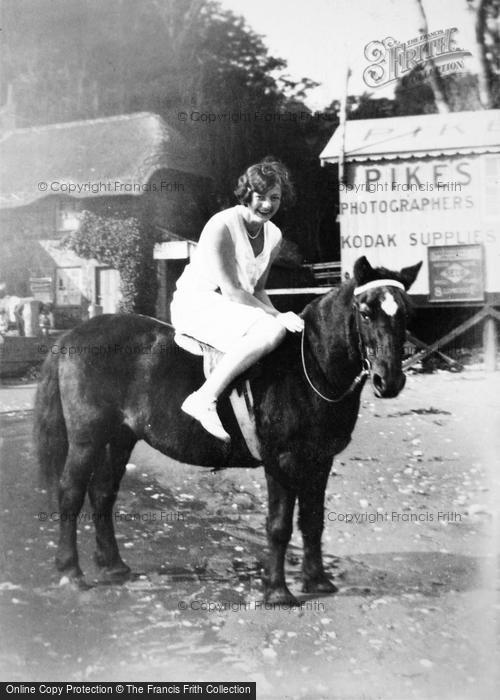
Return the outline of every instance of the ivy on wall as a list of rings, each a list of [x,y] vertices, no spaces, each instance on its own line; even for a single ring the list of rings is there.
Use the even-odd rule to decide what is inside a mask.
[[[155,239],[152,229],[135,217],[125,218],[105,217],[86,210],[81,212],[79,228],[66,236],[63,241],[63,245],[74,251],[78,256],[88,259],[94,259],[119,271],[121,280],[120,290],[122,297],[119,311],[143,313],[150,315],[154,314],[157,294],[157,281],[153,253]]]

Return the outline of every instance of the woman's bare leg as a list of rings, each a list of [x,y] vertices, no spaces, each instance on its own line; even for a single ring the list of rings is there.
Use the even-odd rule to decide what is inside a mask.
[[[264,318],[254,324],[249,330],[223,357],[202,386],[199,391],[213,399],[217,399],[227,386],[238,376],[250,367],[262,357],[270,352],[281,343],[285,336],[286,330],[276,319],[269,315],[268,319]]]
[[[286,329],[275,319],[271,315],[255,323],[249,330],[224,356],[198,391],[190,395],[182,405],[182,409],[190,415],[200,421],[206,430],[222,440],[229,440],[229,436],[224,429],[216,412],[216,401],[220,395],[234,379],[251,366],[259,359],[279,345],[286,335]]]

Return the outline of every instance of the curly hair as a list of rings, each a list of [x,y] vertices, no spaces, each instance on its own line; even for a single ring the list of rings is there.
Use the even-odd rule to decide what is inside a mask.
[[[285,165],[271,156],[268,156],[260,162],[249,166],[245,172],[239,177],[237,186],[234,193],[240,203],[246,205],[251,199],[253,191],[262,194],[277,185],[281,186],[283,204],[286,205],[293,203],[295,197],[295,193],[293,185],[291,181],[289,172]]]

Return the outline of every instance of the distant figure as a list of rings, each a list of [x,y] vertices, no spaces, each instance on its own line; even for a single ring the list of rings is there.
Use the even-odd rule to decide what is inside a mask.
[[[3,311],[6,317],[7,328],[14,324],[20,337],[25,336],[25,327],[23,315],[23,310],[26,303],[34,301],[34,297],[26,297],[22,298],[14,295],[0,295],[0,311]],[[3,322],[5,325],[5,320]]]
[[[41,332],[43,337],[49,337],[50,329],[54,327],[54,319],[52,309],[52,305],[47,303],[40,302],[39,315],[39,324]]]
[[[8,331],[9,321],[7,312],[3,309],[1,309],[0,312],[0,333],[1,335],[5,335]]]
[[[24,306],[25,300],[17,297],[18,301],[13,307],[13,313],[16,326],[18,333],[20,337],[25,337],[25,327],[23,313]]]

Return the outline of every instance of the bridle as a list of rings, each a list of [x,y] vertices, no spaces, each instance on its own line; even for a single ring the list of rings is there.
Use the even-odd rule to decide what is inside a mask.
[[[360,309],[356,302],[355,297],[369,290],[382,286],[390,286],[405,290],[404,285],[398,281],[386,279],[372,281],[360,286],[356,287],[353,292],[354,296],[352,306],[355,315],[356,325],[356,330],[358,337],[358,346],[361,359],[361,370],[348,387],[340,396],[334,398],[326,396],[318,389],[313,384],[306,367],[305,354],[305,338],[306,334],[305,325],[302,331],[301,338],[301,358],[304,375],[310,387],[320,398],[329,403],[338,403],[354,392],[357,387],[364,382],[371,372],[371,362],[370,362],[360,328]],[[326,382],[329,383],[326,377],[325,378]]]
[[[314,385],[307,370],[305,358],[305,342],[306,330],[304,325],[301,336],[301,358],[303,371],[307,382],[311,388],[320,398],[329,403],[339,403],[354,391],[358,385],[362,383],[370,375],[371,367],[371,363],[367,356],[365,347],[359,327],[359,309],[353,301],[353,307],[355,310],[356,324],[356,328],[358,336],[358,345],[362,361],[362,366],[360,371],[351,383],[349,387],[339,396],[334,398],[326,396],[318,389]],[[329,383],[327,379],[324,380]]]

